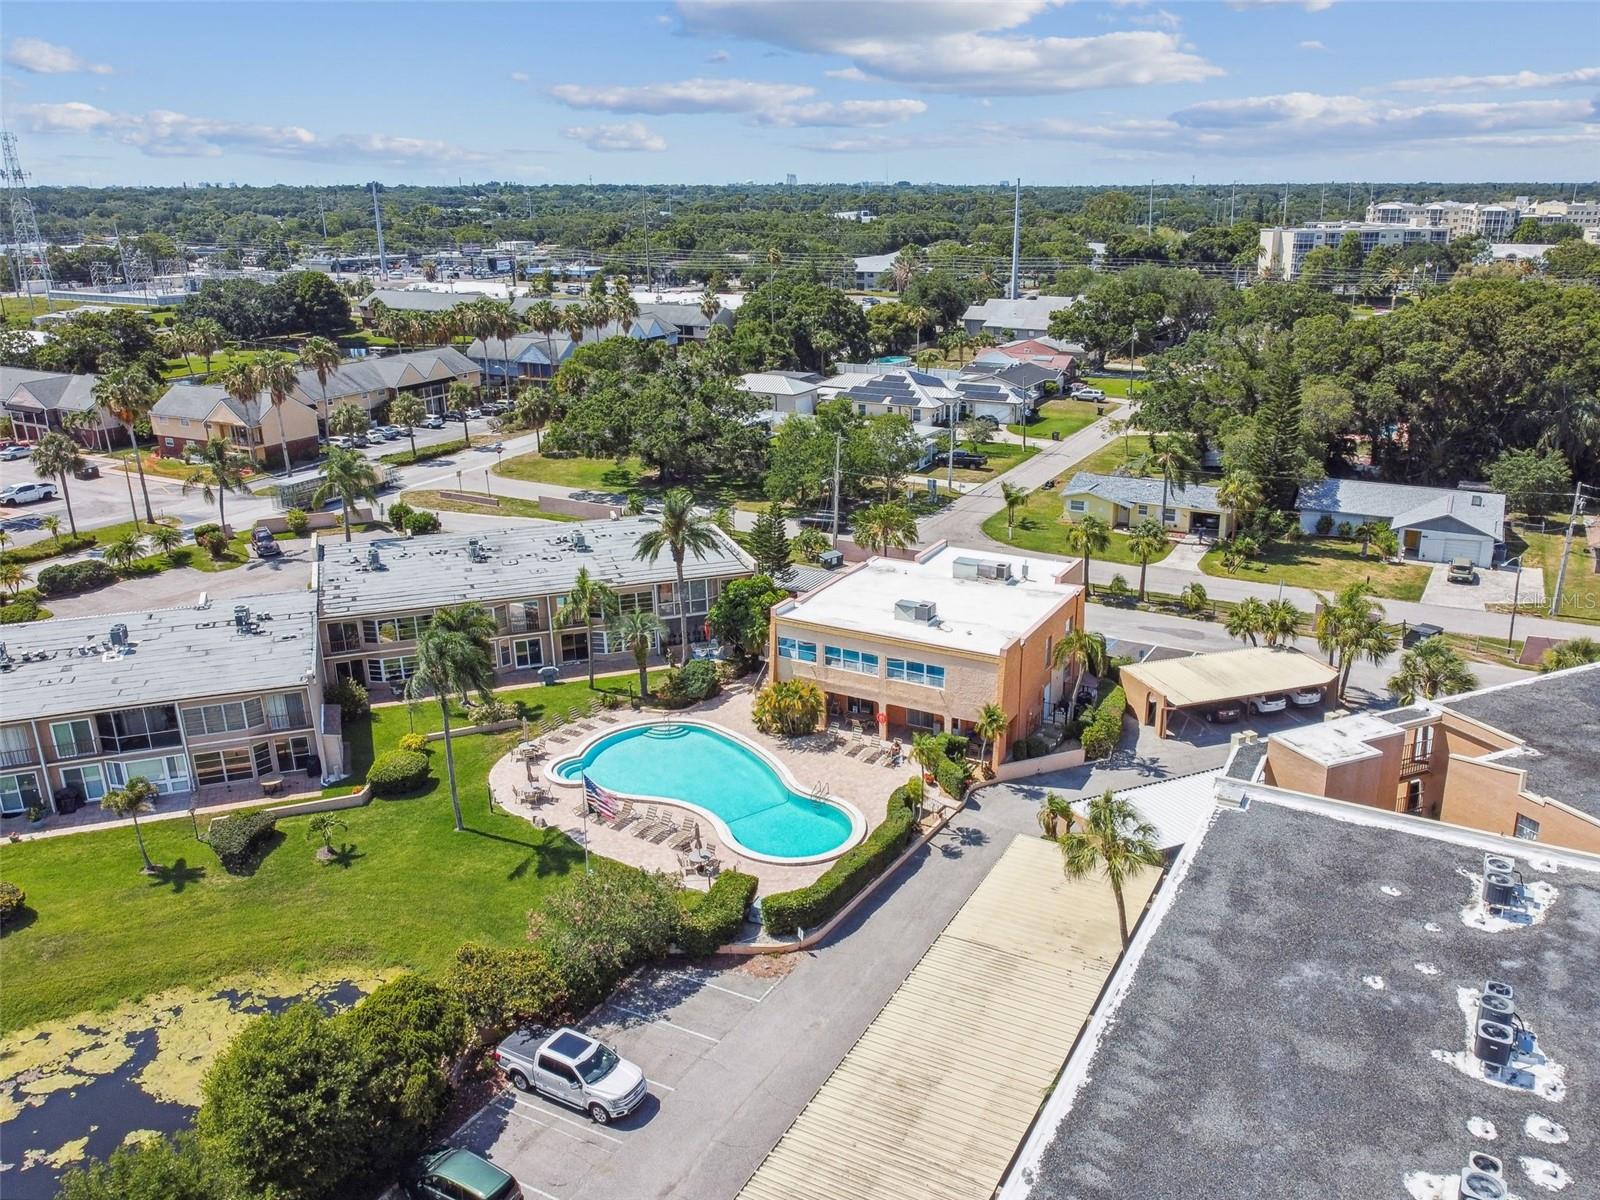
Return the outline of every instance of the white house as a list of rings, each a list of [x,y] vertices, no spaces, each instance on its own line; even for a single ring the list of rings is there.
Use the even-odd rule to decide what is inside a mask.
[[[1503,540],[1505,496],[1485,491],[1418,486],[1349,479],[1329,479],[1301,488],[1297,500],[1302,530],[1313,534],[1326,517],[1335,529],[1342,524],[1387,523],[1399,536],[1404,557],[1426,562],[1445,562],[1466,557],[1482,568],[1493,566],[1496,546]]]
[[[984,333],[1006,340],[1038,338],[1048,334],[1051,314],[1070,308],[1075,302],[1075,297],[1041,295],[1036,297],[1016,299],[997,298],[971,305],[962,315],[963,324],[966,334],[974,336]]]
[[[889,286],[892,267],[898,256],[894,253],[856,257],[854,261],[854,271],[855,287],[862,290],[874,290]]]

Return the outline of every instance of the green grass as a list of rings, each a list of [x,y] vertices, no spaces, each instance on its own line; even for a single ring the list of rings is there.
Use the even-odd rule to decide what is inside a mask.
[[[51,536],[24,546],[10,547],[0,553],[0,562],[17,562],[25,565],[45,561],[63,554],[75,553],[90,548],[85,546],[79,547],[75,550],[67,549],[64,545],[71,537],[70,527],[63,516],[59,543]],[[92,529],[79,528],[80,538],[89,538],[103,546],[134,530],[134,523],[130,520]]]
[[[197,354],[188,355],[187,364],[182,356],[167,360],[161,376],[165,380],[173,380],[193,376],[198,379],[213,380],[231,365],[241,362],[247,363],[257,361],[271,352],[246,350],[222,349],[213,354],[210,361],[210,375],[207,374],[205,357]]]
[[[1062,474],[1062,481],[1069,480],[1075,472],[1110,474],[1122,467],[1131,464],[1147,451],[1149,443],[1148,434],[1130,434],[1126,436],[1116,438],[1105,446],[1075,463]]]
[[[1127,399],[1135,394],[1132,389],[1139,380],[1125,375],[1102,375],[1100,376],[1084,376],[1081,381],[1086,385],[1100,389],[1109,397]]]
[[[538,453],[530,453],[504,460],[493,468],[494,473],[524,481],[545,483],[569,487],[616,491],[627,491],[641,487],[645,478],[643,467],[637,457],[621,460],[575,457],[566,458],[548,457]]]
[[[457,494],[495,500],[499,503],[479,503],[448,497],[436,490],[421,489],[404,493],[401,499],[414,507],[436,510],[497,516],[508,516],[558,522],[573,522],[584,518],[542,510],[538,501],[517,497],[493,497],[481,492],[466,492]]]
[[[1058,434],[1064,439],[1098,419],[1096,407],[1093,403],[1064,399],[1047,400],[1041,407],[1035,419],[1027,425],[1027,435],[1047,440],[1054,434]],[[1023,432],[1022,424],[1009,424],[1006,429],[1020,436]]]
[[[1012,532],[1008,536],[1006,514],[1003,508],[985,521],[981,529],[990,537],[1025,551],[1065,555],[1072,555],[1066,541],[1068,523],[1062,520],[1062,503],[1059,487],[1051,490],[1039,489],[1031,493],[1023,506],[1016,515]],[[1137,566],[1139,560],[1128,550],[1128,537],[1124,534],[1112,532],[1110,547],[1094,556],[1095,560]],[[1170,542],[1157,557],[1150,559],[1151,564],[1159,562],[1170,553]]]
[[[955,480],[971,483],[982,483],[993,479],[1019,465],[1039,452],[1039,447],[1031,445],[1024,449],[1019,443],[991,442],[978,447],[977,451],[989,460],[984,468],[956,468],[951,474]],[[925,472],[924,476],[944,481],[947,472],[941,464],[936,463]],[[964,441],[958,441],[958,450],[972,450],[971,445]]]
[[[1400,600],[1420,600],[1430,573],[1429,565],[1396,565],[1380,561],[1375,552],[1363,560],[1359,542],[1313,537],[1291,542],[1273,542],[1232,576],[1223,569],[1220,550],[1214,549],[1201,558],[1201,570],[1207,575],[1269,583],[1277,583],[1324,592],[1334,592],[1351,583],[1367,580],[1376,596]]]
[[[1600,621],[1600,574],[1596,574],[1581,528],[1574,535],[1562,591],[1558,617],[1583,621]],[[1543,570],[1547,600],[1554,596],[1565,533],[1521,531],[1512,531],[1508,537],[1508,554],[1514,558],[1518,552],[1524,553],[1523,563],[1528,566],[1539,566]],[[1548,611],[1547,602],[1542,611]]]
[[[410,465],[417,462],[428,461],[464,451],[470,447],[467,442],[459,440],[428,446],[420,446],[414,454],[407,439],[404,450],[381,455],[379,460],[383,463],[398,466]],[[480,435],[473,435],[470,442],[473,446],[490,444],[493,439]],[[474,468],[478,464],[469,464]]]

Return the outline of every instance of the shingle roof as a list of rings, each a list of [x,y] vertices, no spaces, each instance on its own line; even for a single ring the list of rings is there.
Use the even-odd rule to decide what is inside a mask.
[[[81,375],[21,370],[7,367],[0,379],[0,400],[24,404],[29,397],[43,410],[74,412],[88,412],[97,406],[93,393],[100,377],[92,374]]]
[[[1051,314],[1069,308],[1075,303],[1075,297],[1041,296],[1031,299],[992,299],[970,306],[963,314],[963,321],[983,321],[985,326],[997,329],[1044,329],[1049,326]]]
[[[1505,515],[1505,497],[1499,493],[1408,485],[1354,479],[1328,479],[1301,487],[1296,506],[1303,512],[1322,512],[1386,520],[1394,529],[1417,528],[1467,532],[1502,540]]]
[[[1032,362],[1011,360],[1003,365],[999,363],[974,363],[962,368],[961,376],[974,378],[989,377],[997,378],[1015,387],[1032,388],[1044,382],[1060,380],[1061,370],[1042,366]]]
[[[209,416],[221,403],[242,423],[251,428],[259,424],[265,412],[270,406],[270,400],[262,395],[244,403],[236,399],[220,386],[208,384],[176,383],[157,401],[152,410],[153,415],[194,420],[202,420]]]
[[[815,390],[824,382],[823,377],[815,373],[786,371],[770,371],[744,374],[741,378],[741,384],[746,391],[766,395],[802,395]]]
[[[446,292],[423,289],[377,289],[360,301],[360,307],[367,308],[376,300],[391,309],[403,311],[442,312],[486,298],[487,293],[471,292]]]
[[[1061,491],[1063,496],[1093,494],[1126,506],[1139,504],[1160,505],[1163,497],[1163,479],[1109,475],[1078,471]],[[1166,491],[1167,507],[1181,507],[1204,511],[1222,512],[1224,507],[1218,500],[1216,487],[1199,484],[1174,484]]]

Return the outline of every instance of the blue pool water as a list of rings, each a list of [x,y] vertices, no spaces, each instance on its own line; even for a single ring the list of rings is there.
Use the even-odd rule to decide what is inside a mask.
[[[751,852],[775,858],[805,858],[830,853],[850,838],[853,822],[841,807],[790,791],[768,763],[744,745],[713,730],[692,725],[634,727],[613,733],[593,744],[581,756],[556,764],[554,774],[575,783],[585,773],[602,788],[635,796],[651,796],[693,804],[718,816],[729,828],[735,839]]]

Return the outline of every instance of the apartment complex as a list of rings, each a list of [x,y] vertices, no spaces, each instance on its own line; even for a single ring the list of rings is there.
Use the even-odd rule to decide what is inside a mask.
[[[1315,222],[1300,226],[1263,228],[1259,233],[1258,269],[1265,273],[1270,272],[1285,280],[1293,280],[1299,276],[1305,256],[1319,248],[1337,249],[1345,236],[1354,233],[1360,237],[1363,254],[1368,254],[1381,246],[1399,249],[1420,244],[1446,244],[1455,237],[1445,226],[1343,221],[1339,222]]]
[[[1420,203],[1387,201],[1370,204],[1365,217],[1368,222],[1389,225],[1440,226],[1449,230],[1451,238],[1482,236],[1491,241],[1506,241],[1522,219],[1532,219],[1543,225],[1570,223],[1585,229],[1600,228],[1600,201],[1582,200],[1535,200],[1525,196],[1503,202],[1486,204],[1443,200]]]
[[[1054,649],[1063,635],[1084,625],[1083,560],[1045,560],[959,548],[940,542],[908,559],[875,557],[774,608],[770,625],[769,663],[775,680],[809,679],[825,691],[830,717],[858,721],[883,735],[905,738],[918,731],[969,731],[987,704],[999,704],[1011,721],[993,749],[994,761],[1002,761],[1012,742],[1035,731],[1065,697],[1063,673],[1051,667]]]
[[[6,627],[0,647],[0,679],[5,698],[0,711],[0,813],[14,815],[34,806],[56,812],[99,801],[108,791],[142,775],[164,796],[199,794],[200,800],[219,800],[243,786],[297,775],[311,787],[345,769],[338,710],[325,708],[319,675],[315,597],[308,593],[286,593],[216,604],[129,614],[58,619]]]
[[[1427,817],[1496,834],[1600,853],[1600,784],[1595,777],[1596,747],[1600,745],[1600,664],[1557,672],[1381,713],[1356,715],[1271,735],[1248,778],[1294,792]]]
[[[353,679],[371,687],[385,684],[398,691],[416,670],[416,641],[436,609],[475,600],[491,612],[497,625],[493,645],[497,671],[502,677],[607,658],[618,668],[632,663],[631,656],[610,637],[604,619],[597,619],[592,646],[582,624],[561,626],[558,614],[581,569],[617,592],[619,612],[652,611],[668,625],[668,644],[679,642],[679,616],[687,616],[690,643],[705,640],[704,619],[726,582],[753,574],[755,564],[731,538],[717,530],[715,547],[702,556],[687,555],[681,596],[669,552],[652,562],[636,557],[637,542],[656,525],[649,516],[507,529],[471,535],[322,543],[313,581],[321,605],[320,637],[326,681]]]
[[[84,446],[98,451],[127,445],[127,435],[120,423],[97,405],[94,395],[99,376],[91,374],[80,375],[0,366],[0,408],[12,422],[14,438],[33,443],[49,432],[66,433]]]

